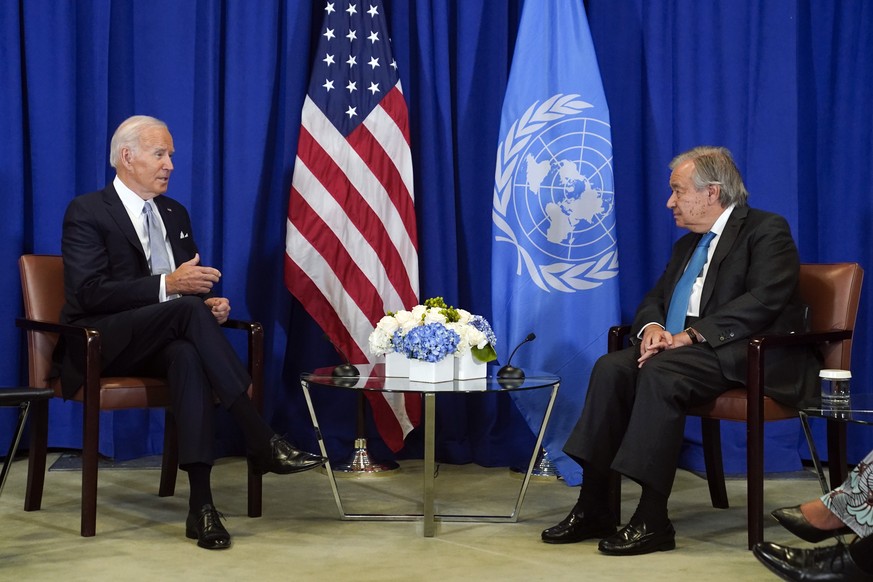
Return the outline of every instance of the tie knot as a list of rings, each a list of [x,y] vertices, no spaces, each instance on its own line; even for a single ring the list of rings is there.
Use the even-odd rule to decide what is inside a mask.
[[[709,231],[703,235],[697,246],[708,248],[711,242],[716,235],[716,233]]]

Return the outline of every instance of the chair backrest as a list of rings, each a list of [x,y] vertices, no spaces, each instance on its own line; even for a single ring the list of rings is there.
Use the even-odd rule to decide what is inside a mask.
[[[863,270],[858,263],[835,263],[833,264],[802,264],[800,268],[800,279],[799,283],[801,298],[810,309],[810,331],[819,332],[841,329],[854,330],[858,310],[863,279]],[[851,369],[851,340],[826,344],[822,349],[825,368]]]
[[[29,319],[57,323],[64,303],[64,285],[62,256],[54,255],[22,255],[19,262],[25,317]],[[31,386],[43,387],[48,385],[47,379],[50,375],[52,364],[52,356],[58,337],[55,333],[28,331],[27,336],[27,343],[29,358],[29,381]]]

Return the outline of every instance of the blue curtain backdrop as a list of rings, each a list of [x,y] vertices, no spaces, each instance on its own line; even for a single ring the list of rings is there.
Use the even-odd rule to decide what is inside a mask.
[[[111,178],[107,150],[112,131],[126,116],[145,112],[168,121],[177,151],[169,194],[189,207],[204,260],[223,271],[221,292],[231,298],[234,317],[261,320],[267,332],[267,415],[276,429],[311,449],[315,441],[296,378],[302,370],[336,362],[337,357],[282,284],[284,226],[300,113],[324,2],[262,1],[7,0],[0,3],[0,149],[4,210],[0,217],[0,384],[26,383],[26,357],[21,334],[12,321],[23,312],[16,260],[21,253],[59,253],[61,215],[72,196],[103,187]],[[590,0],[585,2],[610,112],[613,141],[622,316],[628,322],[640,298],[660,273],[678,233],[666,208],[668,163],[675,153],[701,143],[727,145],[733,152],[750,188],[752,205],[786,215],[806,262],[857,260],[872,274],[873,92],[873,5],[864,0],[827,3],[800,0],[696,2],[692,0]],[[500,116],[523,0],[394,0],[386,2],[394,49],[410,109],[420,243],[422,297],[441,295],[450,303],[491,317],[491,202]],[[512,402],[440,398],[438,414],[438,459],[506,466],[520,461],[534,439]],[[136,411],[103,415],[102,453],[122,459],[158,451],[161,417]],[[332,457],[345,458],[354,436],[355,398],[326,390],[316,400]],[[797,426],[790,422],[772,430],[767,468],[783,469],[807,455]],[[854,347],[854,387],[869,392],[870,293],[864,292]],[[81,440],[78,405],[53,401],[50,446],[78,447]],[[728,427],[727,471],[743,469],[742,428]],[[873,446],[873,433],[850,426],[850,460],[856,461]],[[219,434],[223,452],[241,453],[240,437],[226,421]],[[7,447],[13,411],[0,410],[0,447]],[[415,432],[404,455],[420,454],[420,436]],[[683,462],[695,467],[697,447],[690,441]],[[378,455],[388,455],[370,427],[371,446]]]

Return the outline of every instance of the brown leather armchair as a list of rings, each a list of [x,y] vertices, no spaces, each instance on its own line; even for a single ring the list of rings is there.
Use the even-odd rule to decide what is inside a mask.
[[[786,335],[767,335],[750,338],[747,351],[748,363],[746,387],[729,390],[707,404],[690,409],[687,414],[701,417],[705,468],[713,507],[728,508],[721,449],[720,420],[745,422],[747,427],[747,473],[748,549],[763,539],[764,422],[797,418],[797,411],[764,395],[764,364],[766,351],[773,347],[818,345],[824,357],[824,368],[851,369],[851,341],[860,299],[864,270],[856,263],[836,263],[832,264],[801,264],[799,285],[801,297],[810,310],[810,328],[809,332]],[[832,484],[842,482],[846,473],[846,447],[845,424],[828,421],[829,464]],[[608,352],[623,348],[631,326],[617,326],[609,329]],[[618,517],[620,507],[620,477],[615,473],[611,481],[608,503]]]
[[[52,354],[61,333],[78,338],[84,346],[85,382],[73,399],[83,403],[82,484],[81,535],[87,537],[96,534],[96,518],[99,418],[100,411],[136,408],[164,408],[166,412],[162,465],[159,496],[173,496],[177,474],[178,454],[175,418],[169,408],[171,403],[168,386],[162,378],[128,377],[100,377],[101,338],[98,331],[90,328],[58,323],[64,300],[63,262],[59,255],[23,255],[19,260],[25,316],[16,320],[16,325],[26,330],[30,385],[37,388],[53,388],[55,397],[62,397],[59,379],[50,377],[52,366]],[[40,510],[46,470],[48,416],[48,401],[40,401],[33,404],[28,474],[24,510]],[[262,409],[263,369],[263,329],[260,323],[228,320],[223,327],[245,331],[248,336],[248,367],[252,380],[251,396],[258,410]],[[248,516],[259,517],[262,512],[262,478],[248,471]]]

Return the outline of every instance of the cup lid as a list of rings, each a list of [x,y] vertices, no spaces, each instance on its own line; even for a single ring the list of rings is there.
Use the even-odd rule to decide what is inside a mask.
[[[850,370],[832,369],[822,369],[819,374],[820,378],[827,379],[849,379],[852,377]]]

